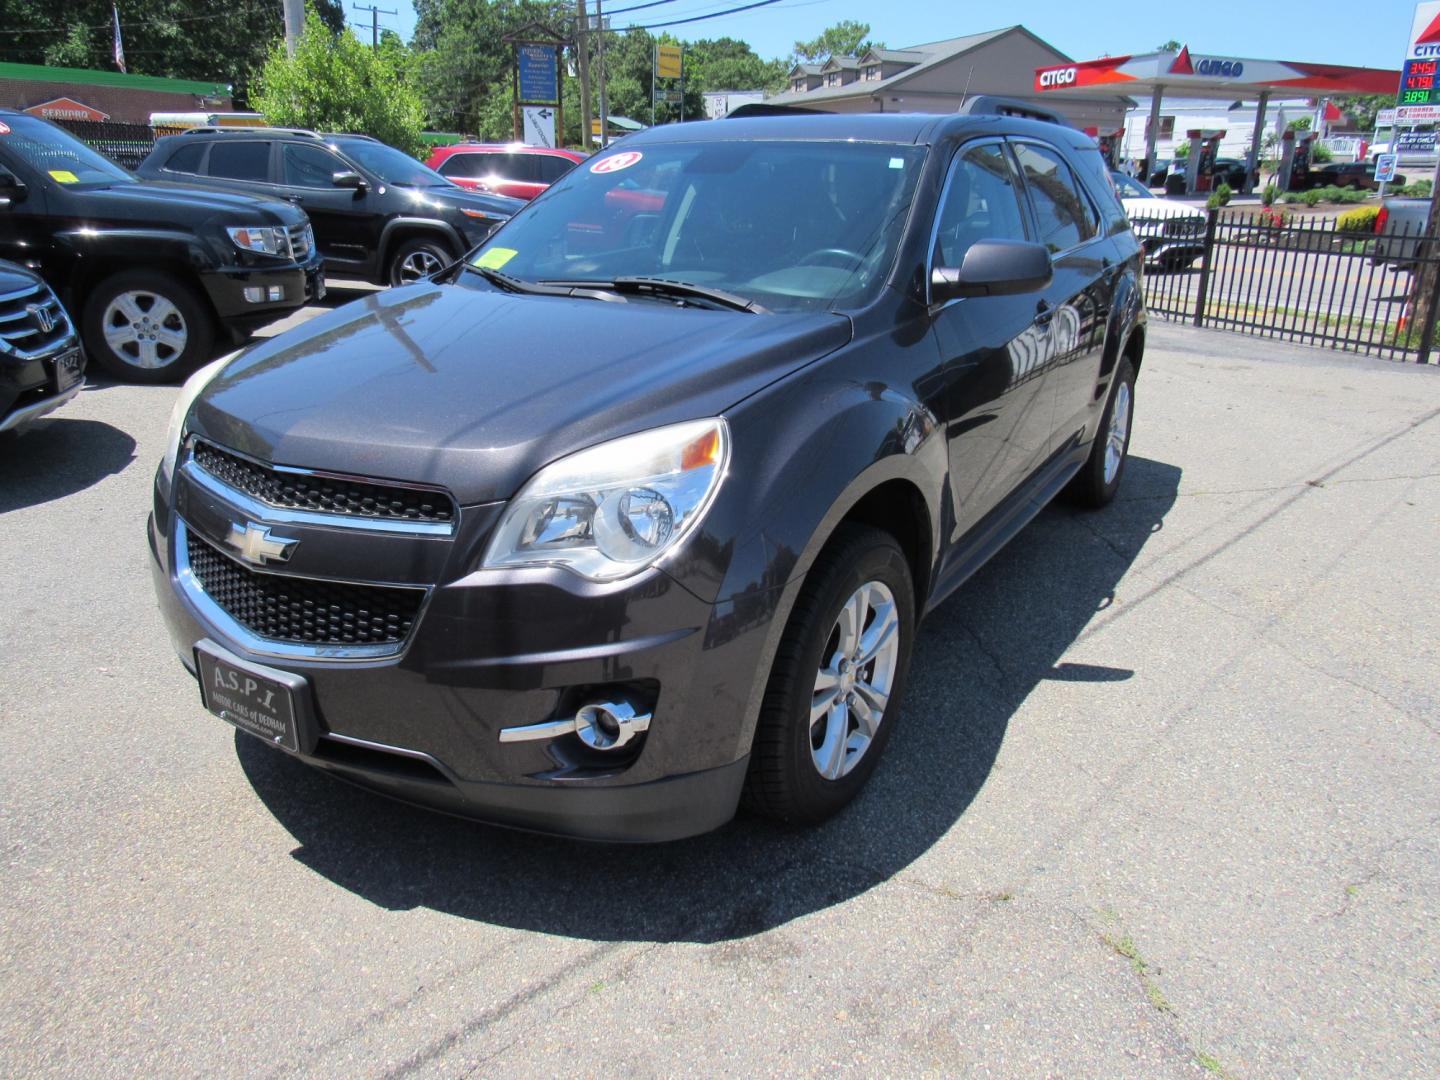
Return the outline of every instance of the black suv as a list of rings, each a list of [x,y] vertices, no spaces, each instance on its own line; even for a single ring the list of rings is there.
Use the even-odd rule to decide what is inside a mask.
[[[517,199],[467,192],[399,150],[362,135],[322,135],[298,129],[233,129],[201,128],[160,139],[137,170],[140,176],[217,186],[233,191],[282,197],[299,205],[307,212],[329,274],[395,285],[417,280],[456,260],[525,204]]]
[[[0,261],[0,433],[20,430],[74,398],[83,385],[84,357],[73,324],[56,296],[39,276],[14,263]]]
[[[150,383],[175,380],[212,355],[219,336],[236,340],[324,292],[321,264],[303,213],[282,201],[250,198],[188,186],[142,182],[52,123],[21,113],[0,109],[0,256],[38,271],[79,319],[88,356],[119,377]]]
[[[1091,138],[1061,125],[994,115],[815,115],[745,117],[654,128],[573,170],[463,263],[430,281],[373,295],[195,376],[177,403],[149,526],[158,595],[177,653],[198,677],[210,711],[308,762],[397,797],[519,827],[601,838],[658,840],[701,832],[729,820],[741,798],[786,821],[818,822],[857,794],[895,729],[918,623],[1061,491],[1091,508],[1109,503],[1123,479],[1145,338],[1140,249]]]

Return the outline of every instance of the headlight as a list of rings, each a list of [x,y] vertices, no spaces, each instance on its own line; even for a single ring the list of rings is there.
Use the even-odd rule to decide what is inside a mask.
[[[261,252],[272,255],[288,255],[289,249],[286,231],[283,227],[237,227],[225,229],[232,241],[238,248],[249,251]]]
[[[237,354],[231,353],[202,367],[192,374],[183,385],[173,408],[167,432],[164,455],[161,465],[161,473],[167,485],[172,482],[180,445],[185,433],[185,425],[190,409],[199,395],[227,363]]]
[[[724,419],[716,418],[678,424],[615,440],[579,452],[542,468],[510,502],[481,564],[486,568],[522,566],[563,566],[593,581],[610,581],[630,576],[651,565],[692,531],[707,510],[725,474],[729,455],[728,429]]]

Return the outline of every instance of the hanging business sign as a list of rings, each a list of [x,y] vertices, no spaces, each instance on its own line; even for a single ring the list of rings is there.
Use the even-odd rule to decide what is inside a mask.
[[[557,46],[550,44],[519,44],[517,50],[519,101],[541,104],[555,104],[559,102],[557,71]]]
[[[682,47],[678,45],[657,45],[655,53],[655,78],[682,78],[682,70],[683,56]]]

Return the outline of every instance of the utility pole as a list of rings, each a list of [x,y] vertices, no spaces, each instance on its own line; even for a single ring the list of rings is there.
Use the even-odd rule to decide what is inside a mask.
[[[393,16],[398,15],[397,11],[381,9],[374,5],[365,5],[352,3],[352,9],[359,11],[370,11],[372,18],[372,48],[378,48],[378,40],[379,34],[378,19],[379,13]]]
[[[581,107],[581,142],[586,152],[592,148],[592,119],[589,83],[589,68],[588,19],[587,0],[577,0],[576,48]]]
[[[596,0],[596,23],[599,36],[598,58],[599,66],[599,88],[601,128],[600,139],[602,149],[608,147],[608,122],[607,73],[605,59],[605,24],[602,9],[602,0]]]
[[[285,30],[285,40],[287,53],[293,56],[304,26],[304,13],[303,0],[282,0]]]

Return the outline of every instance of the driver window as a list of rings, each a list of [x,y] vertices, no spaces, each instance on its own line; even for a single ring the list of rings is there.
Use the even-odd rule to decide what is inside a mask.
[[[328,152],[308,145],[288,143],[283,145],[284,170],[285,184],[316,188],[334,188],[333,177],[335,172],[354,171]]]
[[[934,256],[936,266],[960,267],[967,251],[976,241],[993,239],[1022,240],[1027,238],[1016,180],[1002,146],[996,142],[960,150],[952,164],[938,218]]]

